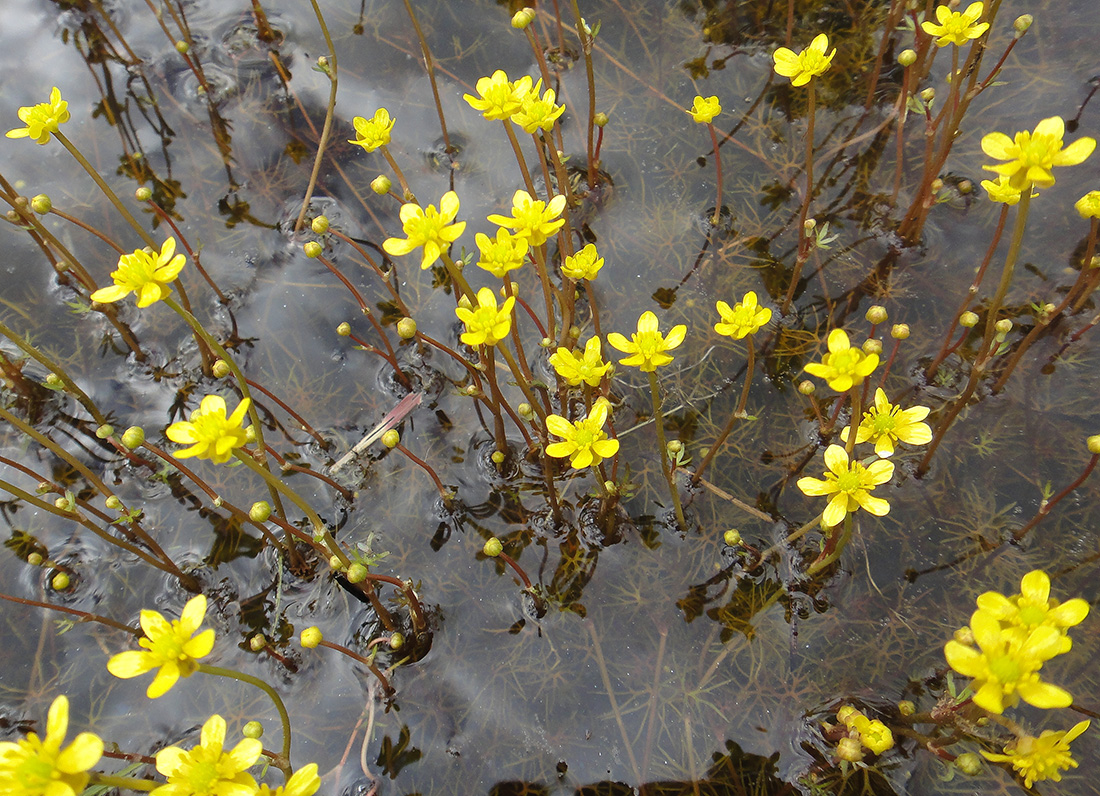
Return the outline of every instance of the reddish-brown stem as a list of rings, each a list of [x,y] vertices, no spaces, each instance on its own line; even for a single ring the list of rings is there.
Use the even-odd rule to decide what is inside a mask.
[[[1091,459],[1077,479],[1056,495],[1041,505],[1036,514],[1030,521],[1013,534],[1013,541],[1017,542],[1030,531],[1062,500],[1070,494],[1087,479],[1100,460],[1100,454],[1094,454]]]

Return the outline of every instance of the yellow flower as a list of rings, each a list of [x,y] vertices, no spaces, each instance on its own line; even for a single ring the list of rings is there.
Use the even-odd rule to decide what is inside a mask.
[[[316,763],[311,763],[298,769],[284,785],[279,786],[273,790],[265,783],[260,784],[257,796],[313,796],[321,785],[321,780],[317,773],[318,767]]]
[[[163,299],[172,292],[167,285],[176,279],[186,262],[184,254],[175,254],[176,240],[170,236],[159,251],[136,250],[131,254],[122,255],[118,260],[117,269],[111,275],[114,285],[94,291],[90,297],[93,302],[110,303],[120,300],[133,292],[137,297],[137,306],[143,308]]]
[[[991,762],[1009,762],[1024,780],[1026,788],[1030,789],[1034,782],[1047,779],[1057,782],[1061,781],[1061,772],[1079,766],[1071,754],[1069,744],[1089,728],[1090,720],[1080,721],[1068,731],[1043,731],[1038,738],[1026,734],[1004,748],[1005,754],[993,754],[982,750],[982,755]]]
[[[704,98],[701,96],[696,96],[693,101],[692,109],[685,110],[692,118],[696,123],[711,123],[716,116],[720,114],[722,110],[717,96],[712,96],[708,98]]]
[[[217,464],[227,462],[235,450],[247,442],[247,430],[241,427],[250,405],[250,398],[244,398],[230,416],[226,417],[226,405],[224,399],[216,395],[208,395],[202,399],[200,405],[190,416],[189,421],[178,421],[170,425],[166,431],[167,437],[174,442],[192,446],[174,453],[175,458],[197,457],[210,460]]]
[[[57,87],[52,87],[49,102],[19,108],[18,117],[27,127],[9,130],[5,136],[9,138],[30,138],[40,145],[46,145],[50,139],[50,134],[58,132],[60,124],[67,122],[70,118],[70,114],[67,108],[67,102],[61,99],[61,93]]]
[[[606,398],[600,397],[594,403],[588,416],[574,423],[556,414],[548,415],[546,421],[548,431],[556,436],[561,437],[564,441],[549,444],[546,448],[547,455],[557,458],[570,457],[571,466],[577,469],[599,465],[603,459],[615,455],[619,448],[619,440],[609,439],[603,429],[610,410],[610,403]]]
[[[414,203],[403,204],[399,214],[407,239],[391,237],[383,241],[383,248],[389,255],[402,256],[419,247],[423,247],[421,270],[427,269],[439,259],[442,252],[463,233],[467,222],[453,223],[460,206],[459,198],[454,191],[448,191],[441,199],[439,212],[433,204],[424,209]]]
[[[985,135],[981,141],[982,150],[988,156],[1008,162],[991,166],[983,165],[983,169],[1008,177],[1011,186],[1022,191],[1034,186],[1042,189],[1055,184],[1052,167],[1080,164],[1090,156],[1096,145],[1095,138],[1082,137],[1063,149],[1064,121],[1058,116],[1042,119],[1033,132],[1019,131],[1012,140],[1004,133],[996,132]]]
[[[825,379],[830,388],[838,392],[844,392],[859,384],[876,369],[879,362],[879,354],[866,354],[860,349],[851,347],[847,333],[840,329],[834,329],[829,335],[827,342],[828,353],[823,358],[823,362],[806,365],[805,371],[815,376]]]
[[[571,386],[579,386],[582,382],[594,387],[598,387],[603,377],[611,367],[611,363],[604,363],[601,354],[601,342],[599,338],[594,336],[587,341],[582,357],[578,358],[574,353],[562,347],[549,357],[549,361],[559,376],[565,380]]]
[[[145,651],[126,651],[109,658],[107,666],[109,672],[119,678],[128,679],[145,673],[155,668],[159,670],[147,690],[148,698],[156,698],[168,692],[181,676],[188,677],[198,669],[197,659],[208,655],[213,647],[215,636],[213,628],[194,635],[204,620],[207,604],[205,596],[199,595],[186,602],[179,620],[168,621],[159,612],[143,609],[140,614],[140,624],[146,636],[138,641]]]
[[[723,301],[717,301],[716,306],[722,320],[714,326],[715,331],[736,340],[755,333],[770,321],[773,312],[768,308],[759,307],[756,292],[748,291],[741,302],[737,302],[733,308]]]
[[[829,44],[827,35],[823,33],[816,36],[806,49],[797,54],[785,47],[781,47],[773,53],[774,71],[779,75],[790,78],[793,86],[801,86],[807,84],[814,77],[822,74],[829,69],[836,50],[826,54]]]
[[[1100,190],[1096,190],[1088,192],[1073,205],[1082,218],[1100,218]]]
[[[1050,578],[1043,570],[1034,570],[1022,576],[1020,593],[1010,597],[991,591],[978,595],[977,604],[979,610],[995,618],[1005,628],[1017,627],[1028,633],[1039,627],[1047,626],[1056,629],[1061,637],[1057,655],[1069,651],[1073,643],[1067,634],[1067,629],[1080,623],[1088,616],[1090,606],[1084,599],[1074,598],[1062,603],[1050,597]]]
[[[1022,195],[1022,190],[1012,186],[1008,177],[999,174],[995,181],[985,180],[980,181],[981,187],[985,189],[990,200],[994,202],[1003,203],[1007,205],[1012,206],[1018,203]]]
[[[391,132],[395,124],[395,119],[391,119],[387,109],[379,108],[370,120],[360,116],[353,117],[353,122],[357,135],[357,139],[349,139],[349,143],[355,144],[364,148],[366,152],[371,152],[384,145],[389,145],[391,138]]]
[[[927,20],[921,23],[922,30],[929,35],[938,37],[935,42],[937,46],[942,47],[952,44],[962,46],[970,40],[978,38],[990,27],[989,23],[978,22],[984,11],[983,2],[976,2],[969,5],[964,12],[951,11],[947,5],[941,5],[936,8],[937,24]]]
[[[643,372],[650,372],[673,361],[673,357],[665,352],[679,346],[686,338],[686,326],[682,324],[674,326],[666,337],[659,331],[657,318],[653,312],[647,310],[639,317],[636,333],[632,334],[632,339],[628,341],[622,334],[612,333],[607,336],[608,341],[614,348],[632,356],[619,360],[622,365],[639,367]]]
[[[480,98],[464,93],[463,98],[475,109],[482,112],[485,119],[508,119],[521,110],[523,100],[532,89],[532,79],[526,75],[513,83],[509,81],[506,73],[502,70],[496,70],[491,77],[481,77],[475,85]]]
[[[1005,708],[1016,705],[1020,698],[1036,707],[1046,709],[1066,707],[1072,703],[1073,697],[1065,690],[1040,680],[1039,671],[1045,661],[1060,653],[1062,634],[1054,626],[1042,625],[1029,633],[1018,628],[1005,629],[995,617],[978,609],[971,617],[970,628],[979,649],[964,645],[953,639],[944,646],[945,658],[953,670],[974,679],[970,686],[975,692],[973,700],[978,706],[997,714],[1002,714]]]
[[[495,240],[482,233],[476,233],[475,240],[481,254],[477,265],[499,278],[503,278],[507,272],[520,268],[524,263],[529,246],[527,240],[513,235],[503,228],[499,228],[496,235]]]
[[[257,763],[263,748],[260,740],[245,737],[230,751],[224,751],[226,723],[220,715],[213,715],[202,726],[199,745],[187,751],[171,745],[156,753],[156,769],[167,778],[167,783],[152,790],[150,796],[254,796],[259,788],[247,769]]]
[[[855,726],[858,732],[861,743],[874,754],[878,755],[894,747],[894,740],[891,730],[878,719],[868,720],[864,717],[863,722],[857,722]]]
[[[497,214],[489,215],[487,220],[498,225],[514,229],[516,235],[527,239],[531,246],[540,246],[564,224],[564,219],[559,218],[566,204],[566,197],[560,194],[553,197],[549,203],[533,199],[525,190],[517,190],[513,196],[512,217],[507,217]]]
[[[580,252],[566,257],[561,269],[565,276],[578,281],[583,279],[593,281],[604,264],[604,258],[600,257],[594,244],[588,243]]]
[[[477,293],[478,306],[475,310],[460,306],[455,309],[456,316],[465,323],[467,331],[460,336],[463,343],[473,346],[482,345],[494,345],[508,335],[511,327],[511,312],[516,299],[510,295],[498,310],[495,295],[491,289],[483,287]]]
[[[889,457],[894,453],[896,441],[914,445],[924,445],[932,440],[931,428],[923,421],[930,411],[929,407],[917,406],[904,410],[888,401],[884,391],[878,387],[875,394],[875,405],[865,412],[856,432],[856,443],[862,443],[870,440],[875,443],[875,453],[881,457]],[[847,442],[850,429],[846,428],[841,433],[842,440]]]
[[[797,486],[807,496],[832,495],[821,519],[825,526],[832,527],[840,524],[848,514],[862,508],[876,516],[884,516],[890,511],[890,505],[885,499],[873,497],[870,493],[876,486],[886,483],[893,477],[894,463],[880,459],[866,466],[857,461],[849,462],[848,454],[842,446],[830,445],[825,451],[824,462],[828,470],[824,480],[807,477],[798,480]]]
[[[78,796],[88,784],[89,778],[88,770],[100,760],[104,749],[103,741],[93,733],[83,731],[63,750],[69,716],[68,698],[60,694],[53,702],[48,712],[45,737],[41,738],[33,731],[17,742],[0,742],[0,792],[8,796]]]
[[[522,96],[520,109],[511,115],[512,121],[521,127],[529,134],[533,134],[539,129],[546,131],[551,130],[556,120],[561,116],[565,109],[565,105],[555,105],[556,94],[553,89],[547,89],[540,99],[539,92],[542,82],[541,77],[531,91]]]

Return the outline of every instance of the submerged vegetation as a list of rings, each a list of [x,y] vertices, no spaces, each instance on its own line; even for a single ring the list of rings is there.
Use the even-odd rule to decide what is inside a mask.
[[[727,2],[364,3],[226,8],[173,0],[131,6],[54,0],[57,54],[86,63],[90,78],[40,65],[8,97],[11,123],[0,180],[9,268],[0,313],[4,637],[0,660],[0,791],[18,796],[70,796],[112,789],[178,796],[447,793],[943,794],[981,790],[1086,793],[1095,765],[1096,622],[1100,416],[1094,400],[1100,206],[1088,80],[1047,96],[1024,79],[1055,44],[1030,45],[1052,5],[914,0]]]

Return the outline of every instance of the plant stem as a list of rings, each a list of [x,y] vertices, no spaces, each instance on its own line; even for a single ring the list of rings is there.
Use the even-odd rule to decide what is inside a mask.
[[[753,375],[755,354],[752,335],[746,335],[748,350],[745,377],[739,402],[736,408],[729,418],[723,430],[691,478],[692,485],[698,484],[702,474],[730,433],[737,419],[746,418],[745,409]]]
[[[330,80],[330,89],[324,124],[318,142],[317,150],[309,180],[300,211],[294,226],[295,234],[299,231],[304,221],[318,178],[328,140],[332,130],[337,93],[338,79],[338,66],[335,48],[322,12],[316,0],[309,0],[328,48],[328,61],[324,72]]]
[[[669,487],[676,515],[681,531],[686,532],[687,526],[684,516],[679,494],[674,481],[669,460],[661,407],[661,401],[658,382],[655,370],[647,371],[649,379],[655,425],[657,430],[659,451],[662,469]]]
[[[290,766],[291,728],[289,717],[282,699],[274,689],[266,682],[254,676],[233,670],[204,663],[198,662],[198,671],[208,674],[224,677],[253,685],[266,693],[272,700],[278,712],[282,726],[283,740],[281,755],[285,762],[284,774],[288,775],[294,772]]]
[[[808,258],[810,246],[806,226],[809,205],[813,195],[813,151],[816,108],[816,77],[811,77],[807,87],[808,91],[808,99],[805,172],[806,176],[806,188],[800,211],[798,233],[798,246],[795,264],[788,289],[780,309],[780,315],[786,315],[794,296],[804,263]]]

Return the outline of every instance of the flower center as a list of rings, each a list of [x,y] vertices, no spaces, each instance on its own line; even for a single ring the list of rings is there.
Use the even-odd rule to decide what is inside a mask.
[[[850,494],[859,491],[862,487],[861,466],[857,463],[847,472],[837,476],[837,486],[839,491]]]
[[[1037,626],[1043,624],[1048,612],[1046,606],[1031,604],[1020,608],[1018,616],[1020,623],[1027,626]]]
[[[875,413],[872,425],[873,432],[877,435],[890,433],[895,430],[897,423],[896,419],[892,413]]]
[[[220,779],[216,762],[212,761],[200,761],[192,764],[186,776],[187,783],[191,788],[195,796],[204,796],[213,792],[214,787]]]
[[[1046,134],[1041,133],[1033,135],[1024,130],[1020,134],[1021,140],[1017,141],[1020,151],[1020,160],[1029,167],[1034,166],[1051,166],[1055,157],[1062,147],[1062,139]]]
[[[988,667],[991,674],[1001,683],[1007,685],[1014,684],[1020,680],[1023,673],[1019,662],[1012,657],[1007,655],[1000,655],[989,660]]]

